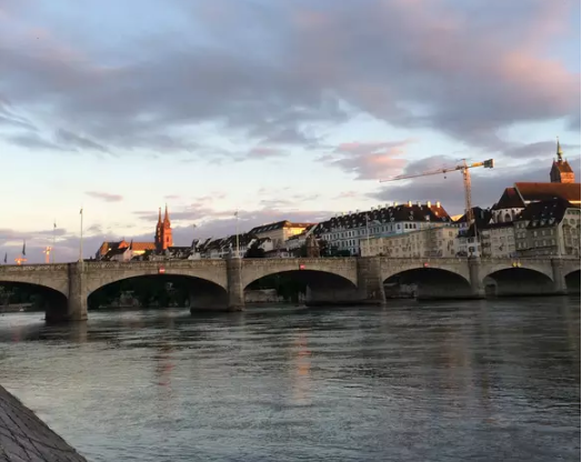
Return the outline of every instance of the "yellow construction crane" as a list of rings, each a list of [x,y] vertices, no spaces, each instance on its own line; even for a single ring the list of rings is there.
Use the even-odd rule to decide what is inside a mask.
[[[380,182],[385,182],[409,179],[438,174],[445,174],[454,171],[461,171],[463,175],[464,186],[465,190],[465,205],[467,222],[467,226],[470,227],[474,220],[471,197],[471,178],[469,169],[478,167],[491,168],[495,167],[493,158],[482,162],[477,162],[469,164],[464,160],[462,164],[453,167],[440,169],[409,175],[402,175],[391,178],[390,179],[380,180]]]

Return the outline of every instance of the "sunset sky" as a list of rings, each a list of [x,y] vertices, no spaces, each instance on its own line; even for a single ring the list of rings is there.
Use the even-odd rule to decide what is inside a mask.
[[[50,0],[0,0],[0,128],[1,182],[0,259],[6,251],[13,262],[26,238],[29,262],[44,260],[40,249],[51,242],[54,219],[57,225],[56,261],[71,261],[78,255],[80,206],[84,206],[85,256],[94,254],[100,241],[121,238],[152,241],[158,208],[168,202],[175,231],[175,245],[189,245],[196,231],[197,237],[220,236],[235,232],[234,211],[240,209],[240,230],[278,219],[317,221],[337,212],[364,209],[391,201],[440,200],[451,215],[463,210],[463,191],[460,173],[380,185],[378,179],[457,164],[463,157],[474,161],[495,158],[495,170],[473,170],[474,204],[490,207],[514,181],[548,181],[557,136],[580,181],[580,0]]]

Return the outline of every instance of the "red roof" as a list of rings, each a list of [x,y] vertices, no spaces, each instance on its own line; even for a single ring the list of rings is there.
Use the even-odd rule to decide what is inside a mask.
[[[498,202],[493,206],[492,210],[498,210],[514,208],[522,208],[526,206],[515,188],[511,187],[512,188],[505,188],[504,192]]]
[[[581,194],[581,187],[580,183],[550,183],[523,182],[519,183],[515,183],[515,188],[519,193],[525,202],[534,202],[546,200],[550,200],[556,198],[561,198],[571,202],[580,202]]]
[[[134,251],[138,251],[153,250],[157,247],[155,247],[155,243],[151,242],[133,242],[132,245],[132,250]]]

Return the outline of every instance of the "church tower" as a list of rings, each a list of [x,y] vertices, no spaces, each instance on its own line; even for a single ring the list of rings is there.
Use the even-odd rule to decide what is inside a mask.
[[[550,173],[550,179],[552,183],[575,183],[575,176],[573,171],[571,167],[567,161],[563,159],[563,154],[558,138],[557,143],[557,160],[554,160],[552,166]]]
[[[162,221],[161,208],[159,208],[158,222],[156,226],[155,243],[156,251],[161,252],[169,247],[173,246],[172,230],[170,221],[169,216],[167,204],[166,203],[165,210],[164,218]]]

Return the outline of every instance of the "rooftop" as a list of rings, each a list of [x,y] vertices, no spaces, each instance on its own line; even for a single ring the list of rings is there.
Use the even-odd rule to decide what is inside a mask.
[[[561,198],[567,201],[575,203],[576,202],[580,203],[581,191],[581,187],[580,183],[576,183],[526,182],[515,183],[515,187],[524,202],[544,201],[556,198]]]
[[[570,208],[580,208],[561,198],[555,198],[553,199],[530,203],[521,214],[517,217],[516,221],[528,221],[527,228],[533,228],[554,226],[561,222],[567,209]]]

